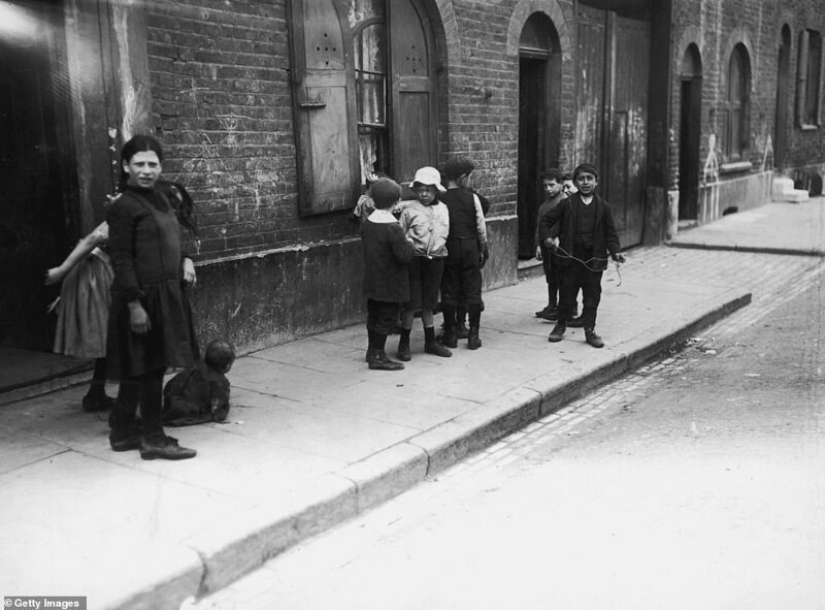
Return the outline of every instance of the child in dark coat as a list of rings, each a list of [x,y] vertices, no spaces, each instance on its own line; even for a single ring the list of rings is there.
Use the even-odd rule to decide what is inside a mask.
[[[220,422],[226,419],[229,411],[230,383],[226,377],[234,362],[235,356],[233,348],[224,341],[212,341],[207,347],[203,361],[199,365],[184,370],[173,377],[164,387],[164,401],[163,420],[165,424],[173,426],[191,425],[213,421]]]
[[[595,332],[596,315],[601,295],[601,279],[608,260],[608,252],[614,261],[621,263],[626,259],[619,253],[620,244],[611,209],[608,203],[594,193],[598,182],[598,173],[594,166],[586,163],[575,168],[573,176],[578,192],[571,195],[545,214],[540,221],[540,235],[542,243],[548,248],[557,251],[560,268],[560,299],[557,323],[548,338],[551,343],[561,341],[574,309],[577,292],[581,288],[583,296],[582,318],[587,343],[596,348],[604,347],[604,342]]]
[[[367,320],[368,346],[366,360],[371,370],[400,370],[404,368],[403,363],[389,359],[385,350],[387,336],[394,331],[401,309],[401,304],[410,300],[408,266],[414,255],[413,245],[408,242],[398,221],[390,210],[400,199],[402,188],[391,179],[385,178],[376,181],[370,189],[375,208],[361,228],[361,234],[364,250],[365,280],[364,285],[368,315]]]
[[[544,200],[539,207],[537,216],[536,235],[537,246],[536,251],[536,258],[542,263],[547,285],[548,301],[544,309],[535,312],[535,316],[550,321],[555,321],[558,317],[559,269],[559,265],[555,255],[540,240],[539,230],[542,217],[550,210],[557,206],[565,197],[563,192],[562,173],[556,167],[543,171],[540,177],[544,196]]]

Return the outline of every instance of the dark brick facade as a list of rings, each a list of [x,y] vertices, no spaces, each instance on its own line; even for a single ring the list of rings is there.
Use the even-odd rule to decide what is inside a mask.
[[[195,197],[201,233],[199,242],[188,244],[196,258],[201,280],[193,298],[202,341],[224,335],[244,352],[363,319],[361,245],[348,209],[316,214],[299,214],[300,147],[292,88],[296,78],[290,33],[292,1],[284,0],[161,0],[133,5],[113,5],[109,34],[113,67],[129,62],[133,70],[105,94],[121,98],[121,137],[142,129],[157,132],[165,147],[164,175],[184,183]],[[437,163],[455,154],[469,155],[478,165],[471,184],[492,201],[488,220],[492,257],[484,273],[487,289],[517,282],[519,185],[520,38],[530,17],[540,13],[552,25],[554,52],[559,58],[554,89],[558,94],[558,160],[568,170],[598,147],[592,116],[581,114],[582,59],[581,12],[608,8],[601,18],[606,30],[625,18],[646,21],[652,44],[646,99],[647,124],[636,122],[627,148],[647,149],[637,172],[641,182],[642,243],[656,243],[667,237],[680,182],[680,103],[682,59],[689,45],[696,45],[701,61],[702,90],[699,164],[708,160],[710,135],[716,135],[718,155],[730,53],[737,42],[747,47],[751,73],[747,161],[720,173],[717,192],[703,194],[702,219],[714,219],[721,191],[757,201],[774,168],[765,151],[769,137],[773,140],[780,33],[786,23],[791,33],[785,174],[804,168],[825,169],[825,128],[803,129],[796,125],[794,112],[799,33],[807,27],[825,34],[825,15],[820,0],[511,0],[422,0],[434,39],[437,68]],[[102,200],[102,187],[83,181],[104,164],[81,149],[100,150],[101,126],[81,117],[108,114],[95,106],[96,87],[78,84],[74,102],[81,125],[75,135],[82,202]],[[102,1],[74,0],[77,21],[94,34]],[[86,33],[67,51],[73,79],[80,83],[81,62],[72,55]],[[102,210],[96,207],[79,211],[87,230]],[[724,171],[727,158],[717,158]]]
[[[671,134],[669,188],[678,188],[679,75],[681,61],[688,44],[695,44],[700,51],[702,66],[702,123],[701,158],[706,160],[710,151],[708,145],[710,134],[716,134],[718,146],[724,126],[720,110],[724,104],[729,59],[733,46],[742,42],[749,51],[751,65],[749,159],[754,168],[773,169],[773,159],[767,146],[776,142],[774,132],[777,106],[778,61],[782,27],[789,26],[790,33],[789,93],[787,97],[787,144],[784,173],[792,173],[793,168],[825,165],[825,124],[816,129],[803,129],[796,123],[795,108],[799,35],[803,29],[817,30],[825,35],[825,12],[820,0],[792,0],[787,2],[754,0],[721,0],[717,2],[699,2],[692,0],[673,0],[672,62],[671,99]],[[824,73],[820,78],[820,100],[825,96],[822,84],[825,79]],[[719,163],[725,164],[725,155],[719,153]]]

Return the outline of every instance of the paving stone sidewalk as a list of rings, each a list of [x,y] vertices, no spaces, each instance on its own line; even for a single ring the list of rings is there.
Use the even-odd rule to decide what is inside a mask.
[[[813,277],[821,262],[817,256],[771,255],[757,252],[681,249],[664,246],[630,250],[628,264],[605,273],[598,329],[608,346],[598,351],[584,344],[582,329],[571,329],[562,344],[549,344],[546,339],[552,325],[532,317],[544,304],[545,287],[542,277],[485,293],[486,310],[482,320],[483,348],[472,353],[463,341],[449,360],[423,354],[423,333],[418,325],[413,334],[413,359],[401,373],[369,371],[364,362],[365,332],[360,324],[241,357],[231,372],[233,406],[228,424],[194,426],[173,431],[183,445],[199,449],[198,457],[184,462],[143,462],[136,452],[116,453],[108,449],[106,417],[79,411],[82,386],[2,407],[0,421],[0,595],[85,595],[91,608],[178,608],[185,599],[219,589],[289,546],[373,506],[554,411],[598,385],[624,373],[750,301],[755,285]],[[816,245],[797,238],[798,249],[810,254]],[[821,244],[821,230],[808,238]]]

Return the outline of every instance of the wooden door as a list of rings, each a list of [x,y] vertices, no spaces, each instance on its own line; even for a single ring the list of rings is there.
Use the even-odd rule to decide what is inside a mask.
[[[605,97],[607,12],[595,9],[579,4],[577,27],[577,52],[576,59],[578,64],[576,106],[577,117],[576,124],[576,146],[575,163],[591,163],[603,173],[602,153],[605,109]]]
[[[647,152],[648,95],[650,64],[650,22],[631,19],[580,4],[578,8],[577,31],[577,77],[576,164],[587,162],[598,168],[600,173],[599,193],[612,205],[622,246],[627,247],[641,243],[644,222]]]
[[[67,133],[69,128],[63,112],[61,89],[53,69],[56,50],[51,46],[52,28],[59,24],[56,2],[24,3],[11,2],[8,11],[26,9],[25,14],[33,28],[20,37],[0,36],[0,346],[50,350],[53,343],[55,317],[46,313],[47,304],[57,293],[56,289],[46,289],[43,285],[46,268],[61,263],[68,252],[65,235],[67,190],[64,169],[66,150],[60,144],[58,132]]]
[[[647,133],[648,87],[650,67],[650,23],[611,15],[609,19],[612,44],[610,79],[610,132],[606,148],[607,178],[602,191],[612,205],[619,235],[623,248],[641,243],[644,220],[648,137]]]
[[[391,108],[393,127],[391,131],[391,146],[393,150],[392,176],[399,181],[410,181],[419,167],[438,164],[436,141],[437,123],[435,101],[435,75],[432,38],[426,15],[418,3],[408,0],[395,0],[387,3],[389,9],[391,78],[392,87]]]

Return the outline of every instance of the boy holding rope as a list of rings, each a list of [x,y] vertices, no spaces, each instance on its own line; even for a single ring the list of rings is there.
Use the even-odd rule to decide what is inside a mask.
[[[555,250],[560,268],[559,312],[556,324],[548,338],[551,343],[561,341],[573,312],[577,293],[581,288],[583,296],[582,319],[587,343],[596,348],[604,347],[604,342],[595,332],[596,315],[601,295],[601,278],[610,256],[617,263],[625,263],[625,257],[619,253],[620,245],[610,205],[594,193],[598,182],[598,171],[590,164],[581,164],[574,170],[573,177],[578,192],[571,195],[541,217],[539,230],[541,241],[548,249]]]

